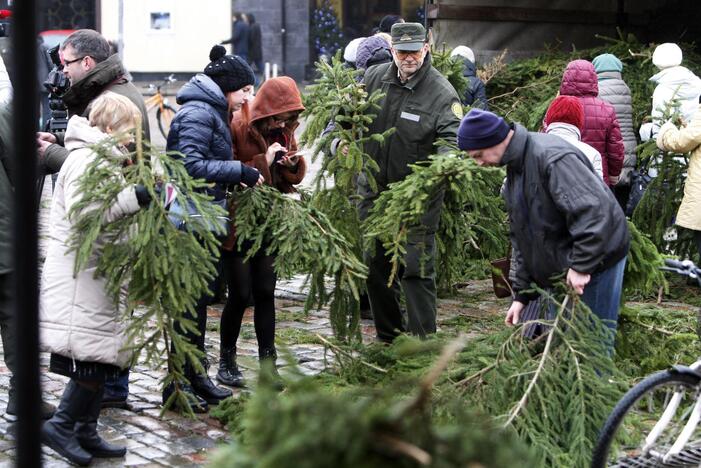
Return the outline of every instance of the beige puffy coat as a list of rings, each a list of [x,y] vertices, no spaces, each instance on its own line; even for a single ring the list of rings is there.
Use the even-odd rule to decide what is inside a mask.
[[[670,122],[665,123],[660,129],[657,138],[657,146],[664,151],[673,151],[677,153],[684,153],[692,151],[689,162],[687,177],[684,188],[684,195],[676,217],[676,224],[684,228],[701,231],[701,107],[694,115],[688,126],[678,129]]]
[[[40,329],[42,350],[71,358],[78,361],[97,362],[125,367],[132,355],[124,349],[126,342],[126,324],[123,319],[123,311],[108,296],[105,289],[106,279],[94,277],[100,250],[100,238],[85,269],[74,275],[75,252],[69,252],[68,240],[72,234],[74,219],[67,217],[71,207],[81,199],[82,195],[78,189],[78,180],[97,155],[88,147],[108,137],[94,127],[90,127],[86,118],[75,116],[70,119],[65,140],[66,148],[72,151],[60,170],[56,184],[51,207],[47,256],[42,273],[40,301]],[[105,223],[110,222],[137,211],[139,207],[134,188],[130,187],[121,192],[114,204],[105,214]]]

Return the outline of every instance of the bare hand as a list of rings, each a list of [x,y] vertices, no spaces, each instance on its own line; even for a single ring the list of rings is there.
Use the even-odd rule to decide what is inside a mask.
[[[591,279],[591,275],[589,274],[580,273],[570,268],[567,273],[566,281],[569,286],[572,287],[577,294],[582,295],[584,291],[585,286],[589,283]]]
[[[287,152],[287,149],[278,143],[276,142],[269,146],[266,152],[266,159],[268,166],[272,166],[274,162],[275,154],[280,151]]]
[[[50,143],[57,143],[57,140],[55,135],[51,133],[45,132],[37,132],[37,140],[40,140],[47,141]]]
[[[513,301],[510,307],[507,312],[505,320],[505,324],[511,326],[518,324],[521,313],[525,306],[524,304],[518,301]]]
[[[610,185],[614,186],[617,185],[620,179],[620,177],[618,176],[613,176],[609,175],[609,179]]]
[[[278,164],[282,164],[287,167],[290,168],[294,168],[298,163],[300,156],[296,153],[287,153],[279,162],[278,160]]]
[[[47,148],[54,143],[51,142],[43,139],[37,138],[37,152],[39,157],[43,159]]]
[[[264,179],[263,175],[259,175],[259,177],[256,183],[255,182],[255,186],[259,186],[263,184],[264,183]],[[250,188],[244,182],[240,182],[239,185],[245,188]]]

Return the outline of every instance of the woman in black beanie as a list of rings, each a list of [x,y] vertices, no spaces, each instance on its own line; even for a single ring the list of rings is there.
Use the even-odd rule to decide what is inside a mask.
[[[252,69],[243,59],[234,55],[227,55],[224,47],[217,45],[212,48],[209,57],[211,62],[204,68],[204,74],[198,74],[180,89],[175,100],[181,106],[171,124],[167,142],[167,150],[181,152],[184,156],[184,164],[191,177],[203,179],[213,184],[206,190],[215,203],[224,200],[228,184],[243,184],[251,188],[263,182],[263,178],[257,169],[244,165],[233,159],[232,139],[229,125],[230,117],[251,96],[255,79]],[[208,362],[206,358],[202,362],[205,373],[200,375],[189,365],[185,365],[185,375],[192,386],[184,386],[185,391],[193,394],[190,405],[194,412],[206,412],[209,404],[216,404],[233,393],[229,390],[215,386],[207,374]],[[196,313],[195,320],[199,334],[186,330],[181,333],[203,353],[206,327],[206,307],[210,297],[206,295],[199,299],[195,307]],[[172,383],[163,389],[163,403],[167,401],[174,390]]]

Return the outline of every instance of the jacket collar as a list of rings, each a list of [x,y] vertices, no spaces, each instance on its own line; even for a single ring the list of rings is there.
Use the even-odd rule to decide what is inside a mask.
[[[525,155],[528,139],[528,130],[519,124],[513,124],[514,133],[510,142],[505,151],[501,161],[501,165],[514,170],[521,172]]]
[[[622,76],[620,72],[616,71],[604,71],[606,72],[601,72],[597,74],[599,82],[600,81],[601,81],[609,79],[617,79],[621,80]]]
[[[579,129],[574,125],[562,122],[554,122],[547,126],[545,133],[555,135],[565,139],[572,140],[581,141],[581,134]]]
[[[92,100],[104,91],[107,86],[115,82],[122,80],[127,81],[124,77],[125,71],[118,55],[114,54],[104,61],[99,63],[84,77],[69,88],[62,98],[67,107],[75,114],[81,114]]]
[[[421,68],[405,83],[401,82],[398,77],[398,68],[393,60],[382,78],[382,82],[393,84],[413,90],[421,83],[432,67],[430,51],[426,56]]]

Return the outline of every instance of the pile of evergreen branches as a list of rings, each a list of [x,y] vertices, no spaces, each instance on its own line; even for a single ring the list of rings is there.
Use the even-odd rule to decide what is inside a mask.
[[[242,405],[234,404],[229,412],[219,415],[239,437],[217,460],[215,466],[233,466],[232,459],[246,467],[255,461],[265,466],[310,466],[374,466],[381,461],[386,466],[421,466],[411,456],[393,451],[397,443],[377,444],[383,434],[417,447],[431,456],[436,466],[463,461],[481,462],[485,466],[587,466],[600,426],[621,394],[626,380],[616,369],[603,344],[612,338],[612,332],[594,316],[577,298],[566,296],[564,301],[554,300],[559,312],[553,320],[539,320],[550,332],[533,339],[525,338],[522,326],[489,333],[464,342],[460,335],[438,334],[423,342],[403,335],[390,346],[378,345],[348,347],[339,343],[328,346],[336,364],[333,372],[299,380],[282,394],[260,392]],[[517,463],[514,457],[523,456],[525,461]]]

